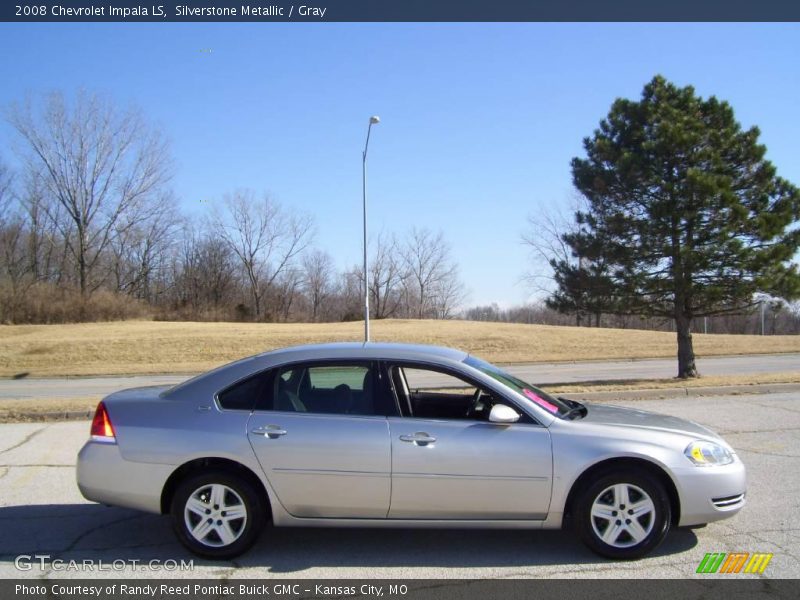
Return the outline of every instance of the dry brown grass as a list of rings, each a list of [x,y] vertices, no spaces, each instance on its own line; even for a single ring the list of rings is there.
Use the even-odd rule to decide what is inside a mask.
[[[40,420],[64,420],[68,414],[75,419],[75,413],[85,413],[84,418],[89,418],[92,414],[101,398],[100,396],[51,399],[3,399],[0,403],[0,423],[39,421]]]
[[[242,357],[271,349],[305,343],[336,341],[359,341],[363,334],[363,323],[305,324],[263,324],[126,321],[122,322],[51,325],[0,326],[0,376],[11,376],[23,373],[38,376],[156,373],[194,373]],[[502,363],[669,357],[676,356],[675,334],[665,332],[454,321],[385,320],[372,322],[373,339],[377,341],[413,342],[458,347],[489,360]],[[800,336],[739,336],[695,334],[695,351],[700,356],[766,353],[800,352]]]
[[[800,383],[800,371],[704,377],[690,380],[680,380],[675,378],[663,379],[641,379],[594,381],[572,384],[556,384],[540,386],[545,390],[554,394],[584,393],[618,391],[635,391],[657,389],[715,387],[739,387],[769,384],[781,384]]]

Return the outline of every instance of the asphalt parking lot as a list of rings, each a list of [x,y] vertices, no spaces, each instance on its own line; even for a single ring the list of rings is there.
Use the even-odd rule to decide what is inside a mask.
[[[287,577],[450,578],[586,577],[669,578],[697,577],[695,569],[706,552],[774,552],[774,557],[762,577],[796,577],[800,572],[800,394],[789,393],[617,402],[624,405],[676,415],[706,424],[722,434],[735,447],[749,469],[748,504],[738,516],[695,531],[674,530],[653,556],[634,562],[621,563],[602,560],[585,549],[569,531],[468,531],[301,529],[268,529],[250,552],[234,562],[211,562],[195,558],[193,570],[143,570],[151,560],[184,562],[193,559],[174,539],[168,518],[86,503],[75,486],[74,459],[88,432],[88,422],[11,424],[0,425],[0,577],[63,578],[87,576],[87,572],[69,568],[69,561],[99,560],[109,568],[91,577],[206,577],[218,579]],[[15,568],[15,558],[22,555],[49,555],[42,565],[34,561],[29,571]],[[50,561],[57,559],[65,561],[58,571]]]

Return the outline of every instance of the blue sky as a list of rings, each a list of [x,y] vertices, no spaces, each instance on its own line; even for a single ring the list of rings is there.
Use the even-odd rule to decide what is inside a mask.
[[[702,96],[715,95],[731,102],[742,125],[759,125],[769,156],[781,175],[800,185],[800,69],[800,25],[792,24],[14,24],[0,24],[0,106],[51,88],[71,92],[80,87],[108,94],[121,104],[135,103],[168,135],[177,166],[173,186],[187,212],[200,215],[226,192],[241,186],[268,191],[282,203],[315,215],[317,245],[331,253],[341,268],[357,263],[360,255],[361,153],[369,115],[378,113],[383,121],[373,132],[369,155],[370,231],[403,232],[417,225],[445,231],[469,292],[468,304],[496,302],[506,306],[526,301],[531,291],[520,281],[529,258],[520,240],[527,216],[549,207],[568,207],[572,195],[569,162],[618,96],[638,97],[644,84],[658,72],[680,85],[693,84]],[[0,124],[0,156],[11,163],[8,126]]]

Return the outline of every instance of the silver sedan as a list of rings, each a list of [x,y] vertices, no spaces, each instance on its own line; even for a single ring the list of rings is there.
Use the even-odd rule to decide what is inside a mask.
[[[91,501],[171,515],[177,537],[190,551],[208,558],[232,558],[253,545],[268,521],[277,526],[560,528],[569,522],[589,548],[606,557],[631,560],[654,550],[672,526],[693,527],[735,515],[745,504],[745,467],[732,448],[714,432],[698,424],[668,416],[553,397],[493,365],[458,350],[418,345],[342,343],[295,347],[261,354],[218,368],[172,388],[154,387],[125,390],[108,396],[98,406],[89,438],[78,456],[77,479],[82,494]]]

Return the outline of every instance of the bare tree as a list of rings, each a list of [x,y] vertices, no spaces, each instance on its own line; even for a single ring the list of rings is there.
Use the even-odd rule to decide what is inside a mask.
[[[12,220],[18,217],[18,206],[12,193],[13,176],[7,166],[0,160],[0,228],[4,228]]]
[[[23,189],[20,194],[19,203],[27,221],[29,229],[28,245],[27,252],[32,276],[35,281],[45,281],[52,280],[57,284],[61,283],[66,267],[65,245],[58,231],[58,224],[61,220],[61,208],[45,192],[38,178],[28,173]]]
[[[165,196],[162,201],[153,205],[151,209],[138,215],[135,222],[129,222],[130,215],[116,225],[114,234],[109,245],[111,257],[111,269],[116,290],[147,301],[152,301],[152,283],[167,266],[165,260],[170,246],[174,243],[178,219],[174,208],[175,200],[170,196]]]
[[[26,254],[25,241],[27,233],[21,215],[14,213],[6,212],[0,230],[0,271],[9,282],[15,295],[19,292],[23,279],[29,272],[29,262]]]
[[[443,310],[448,314],[452,312],[453,306],[461,294],[457,292],[459,286],[457,265],[450,259],[450,248],[441,231],[435,234],[429,230],[413,228],[405,244],[403,256],[407,277],[405,281],[405,292],[408,313],[420,318],[440,316],[442,307],[437,307],[434,299],[437,293],[444,293],[445,303]]]
[[[219,318],[220,311],[225,311],[237,296],[240,288],[235,276],[234,259],[228,246],[214,236],[206,236],[201,241],[197,250],[198,264],[198,280],[203,306],[211,309],[215,318]]]
[[[13,179],[9,170],[4,164],[0,162],[0,283],[8,282],[8,288],[0,296],[0,321],[9,320],[14,320],[25,280],[28,273],[30,265],[25,252],[25,245],[27,233],[21,213],[12,192]]]
[[[12,196],[11,191],[13,180],[12,174],[9,169],[1,159],[0,161],[0,223],[2,223],[6,213],[10,209],[12,201]]]
[[[339,276],[339,282],[337,287],[338,305],[338,318],[344,321],[354,321],[363,319],[363,307],[364,287],[363,268],[355,267],[346,271]]]
[[[235,275],[236,259],[229,246],[216,235],[198,229],[195,223],[186,221],[180,233],[171,276],[174,283],[169,294],[175,307],[180,313],[185,314],[194,319],[211,317],[217,319],[228,314],[232,304],[236,302],[240,287]],[[238,314],[241,319],[247,314]]]
[[[432,285],[431,301],[436,319],[448,319],[453,318],[455,312],[465,299],[467,294],[458,272],[457,266],[453,264],[453,267],[445,272],[441,278]]]
[[[593,316],[595,327],[600,327],[602,315],[613,312],[613,297],[607,283],[608,268],[605,260],[579,254],[567,241],[580,233],[581,225],[571,216],[587,209],[587,200],[584,196],[574,195],[570,216],[561,211],[546,208],[528,217],[528,228],[521,236],[522,242],[530,248],[531,265],[524,277],[534,293],[545,293],[550,306],[565,313],[574,314],[576,325],[580,326],[586,316],[589,326]],[[628,321],[616,316],[617,322],[624,328]]]
[[[263,301],[265,295],[285,271],[290,268],[294,260],[307,246],[311,238],[312,224],[310,217],[285,212],[267,193],[258,198],[252,190],[239,190],[225,197],[225,212],[216,211],[211,220],[222,238],[237,256],[245,272],[256,319],[260,319],[264,312]]]
[[[284,322],[288,322],[293,314],[303,283],[303,279],[302,272],[298,269],[292,268],[288,268],[284,270],[272,281],[267,289],[267,293],[272,301],[270,315],[271,319]]]
[[[546,208],[541,208],[534,214],[529,215],[527,221],[527,229],[521,234],[521,242],[529,247],[531,263],[529,270],[524,274],[524,278],[534,292],[543,292],[548,294],[552,291],[554,278],[551,261],[555,260],[574,261],[570,247],[563,239],[563,235],[577,228],[570,215],[557,210]]]
[[[309,302],[310,310],[310,317],[313,322],[317,322],[323,313],[323,307],[333,293],[333,282],[335,271],[332,258],[328,253],[320,250],[315,250],[306,255],[303,259],[303,286]]]
[[[157,198],[170,177],[167,147],[159,132],[149,126],[137,110],[119,111],[107,100],[99,96],[80,91],[71,106],[61,93],[51,93],[40,109],[29,100],[23,105],[11,105],[9,121],[24,142],[20,152],[32,175],[64,211],[67,218],[57,219],[52,215],[53,222],[58,223],[68,251],[75,262],[80,291],[83,298],[102,283],[93,277],[95,268],[123,222],[136,223],[136,216]]]
[[[371,253],[370,276],[370,303],[374,318],[381,319],[396,316],[403,300],[402,287],[408,276],[399,245],[394,235],[387,237],[380,234]]]

